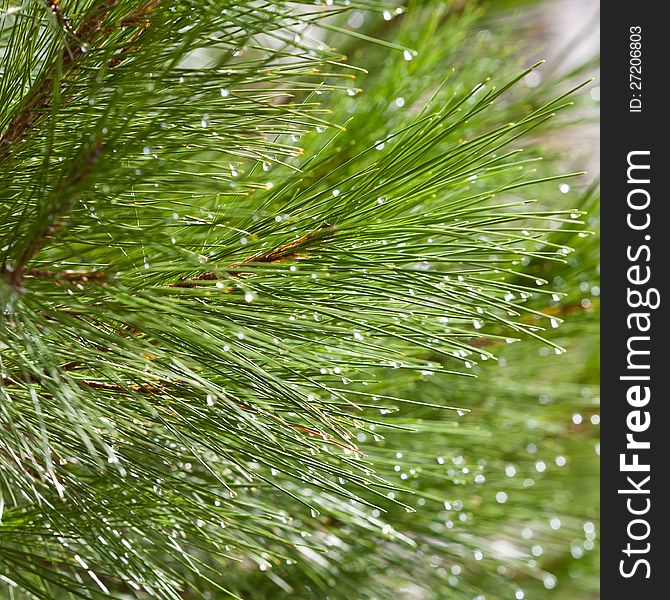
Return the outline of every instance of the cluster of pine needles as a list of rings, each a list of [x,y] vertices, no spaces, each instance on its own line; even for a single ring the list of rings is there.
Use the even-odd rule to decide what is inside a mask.
[[[575,596],[577,588],[595,594],[597,498],[585,489],[597,472],[597,259],[597,188],[542,146],[556,128],[569,126],[588,64],[560,76],[543,64],[527,65],[528,43],[516,41],[524,26],[477,2],[354,0],[1,0],[0,16],[0,597],[11,599],[137,598],[142,599],[493,600]],[[543,84],[527,85],[539,67]]]

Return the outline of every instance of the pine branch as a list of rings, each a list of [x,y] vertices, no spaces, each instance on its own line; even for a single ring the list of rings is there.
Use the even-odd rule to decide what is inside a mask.
[[[70,282],[80,282],[85,283],[91,281],[98,281],[108,279],[108,275],[102,272],[65,270],[63,271],[53,271],[44,269],[30,268],[25,270],[24,275],[39,278],[53,279],[57,281],[62,280]]]
[[[25,246],[16,262],[10,265],[4,264],[0,272],[5,278],[10,287],[17,291],[22,290],[24,275],[28,264],[39,251],[43,249],[62,224],[62,220],[74,204],[75,189],[90,176],[101,157],[104,149],[103,143],[101,139],[85,152],[82,159],[74,163],[70,171],[58,188],[51,194],[42,210],[41,218],[27,240],[17,240],[17,247]]]
[[[4,253],[0,317],[0,581],[22,594],[51,599],[124,595],[165,600],[204,594],[246,598],[395,598],[404,583],[419,579],[439,597],[469,600],[479,594],[508,596],[544,572],[514,558],[529,552],[514,532],[529,522],[547,554],[584,534],[585,503],[568,515],[560,508],[565,482],[549,475],[554,454],[581,457],[557,407],[536,402],[546,390],[590,417],[580,356],[566,364],[580,384],[548,381],[546,362],[507,343],[524,337],[558,354],[573,340],[550,326],[559,314],[589,321],[582,298],[573,294],[561,304],[544,284],[576,277],[569,246],[585,247],[579,211],[566,210],[552,161],[538,162],[537,141],[570,102],[556,87],[527,88],[523,57],[499,30],[479,36],[480,8],[467,4],[417,3],[391,27],[381,26],[403,11],[374,0],[355,0],[344,7],[312,2],[89,2],[26,3],[0,21],[0,122],[5,124],[0,146],[0,247]],[[519,366],[497,372],[494,351]],[[536,523],[561,517],[560,531]],[[512,461],[520,477],[510,478],[504,470]],[[534,493],[519,499],[532,478]],[[530,414],[543,425],[525,426]],[[517,553],[497,552],[502,542]]]
[[[68,36],[77,37],[77,36],[72,26],[71,21],[67,16],[63,14],[60,4],[60,0],[43,0],[47,7],[52,11],[57,23],[64,31]],[[72,59],[74,55],[69,54],[70,58]]]
[[[44,0],[47,5],[64,31],[65,46],[62,51],[59,62],[49,67],[29,92],[17,113],[0,136],[0,163],[11,155],[13,144],[23,141],[40,118],[50,110],[54,98],[53,93],[54,88],[58,88],[59,94],[65,89],[64,80],[68,73],[80,67],[80,59],[96,48],[107,30],[102,26],[115,7],[117,0],[105,0],[95,5],[76,30],[72,31],[69,18],[63,15],[58,1]],[[72,45],[67,41],[71,36],[76,43]]]
[[[225,270],[227,276],[240,277],[244,275],[244,265],[250,265],[269,264],[304,258],[308,250],[312,249],[315,244],[332,237],[336,234],[336,227],[329,225],[322,225],[318,230],[305,234],[296,240],[282,245],[272,250],[253,255],[241,263],[232,265]],[[194,277],[182,278],[171,287],[178,287],[191,288],[196,286],[198,281],[215,281],[221,278],[219,274],[212,272],[206,272]]]

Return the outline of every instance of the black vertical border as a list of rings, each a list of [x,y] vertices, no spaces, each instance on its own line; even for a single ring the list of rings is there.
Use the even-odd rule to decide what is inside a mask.
[[[665,314],[670,301],[667,283],[670,269],[670,197],[665,180],[670,174],[666,139],[670,139],[670,28],[660,12],[666,3],[638,1],[634,2],[607,2],[601,4],[601,147],[602,233],[601,252],[602,299],[601,310],[601,373],[602,395],[601,448],[601,580],[602,598],[606,600],[622,598],[636,600],[670,598],[670,553],[667,524],[670,507],[670,422],[667,409],[669,401],[666,381],[670,372],[670,341]],[[651,464],[649,488],[652,507],[644,517],[652,527],[649,538],[631,544],[642,549],[649,542],[649,553],[628,556],[623,552],[629,542],[628,525],[634,517],[625,505],[628,497],[617,490],[629,488],[626,476],[635,474],[620,472],[620,454],[626,452],[627,416],[631,408],[625,396],[630,383],[619,378],[626,374],[628,329],[626,316],[635,310],[627,304],[627,272],[632,263],[627,258],[627,246],[637,247],[645,242],[651,247],[651,286],[660,290],[661,302],[659,309],[649,311],[652,321],[650,351],[651,400],[646,408],[651,414],[651,429],[635,436],[651,441],[651,450],[639,452],[640,461],[649,459]],[[651,183],[645,187],[651,194],[651,224],[648,230],[636,233],[627,226],[627,194],[633,188],[627,183],[628,153],[637,150],[650,150]],[[640,27],[642,39],[642,90],[630,89],[631,27]],[[635,556],[650,561],[650,578],[641,564],[633,577],[626,578],[620,573],[621,560],[626,559],[626,571],[633,565]],[[631,112],[629,102],[637,96],[642,102],[641,112]],[[632,532],[642,535],[644,527],[639,525]],[[643,495],[639,495],[638,508],[644,506]],[[645,234],[652,238],[643,241]]]

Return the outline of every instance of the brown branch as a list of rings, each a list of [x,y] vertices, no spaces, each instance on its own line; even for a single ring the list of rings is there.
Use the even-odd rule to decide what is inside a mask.
[[[45,0],[57,22],[77,43],[73,48],[66,43],[61,55],[60,70],[62,79],[59,83],[60,89],[64,87],[64,76],[79,69],[79,59],[101,43],[107,33],[118,27],[141,26],[141,30],[132,36],[131,43],[136,43],[151,25],[148,16],[155,8],[160,0],[151,0],[133,12],[125,16],[116,25],[103,27],[104,22],[112,12],[119,0],[105,0],[97,4],[92,12],[74,32],[69,18],[61,11],[60,0]],[[49,215],[48,223],[37,232],[33,232],[26,248],[11,269],[4,267],[2,272],[11,287],[17,290],[21,289],[28,262],[41,250],[60,224],[57,220],[73,203],[61,200],[68,190],[88,177],[101,155],[103,147],[100,139],[82,163],[75,164],[61,186],[52,194],[47,206],[61,204],[60,214]],[[52,91],[59,73],[58,64],[54,64],[46,72],[0,137],[0,163],[12,153],[12,144],[23,140],[39,119],[52,105]],[[104,274],[68,273],[51,275],[47,270],[33,269],[28,274],[39,277],[53,276],[59,279],[85,281],[104,278]],[[111,66],[115,66],[124,60],[125,56],[113,60]],[[131,47],[122,48],[122,54]]]
[[[131,36],[131,41],[121,49],[120,56],[110,61],[109,67],[114,68],[126,59],[129,53],[136,50],[142,38],[151,25],[150,16],[161,0],[151,0],[145,4],[134,12],[127,15],[121,20],[121,26],[125,27],[130,26],[142,28]]]
[[[107,278],[107,274],[103,272],[66,270],[62,271],[55,271],[33,268],[24,270],[24,275],[33,277],[60,280],[65,280],[71,282],[82,282],[106,280]]]
[[[53,13],[58,25],[62,28],[68,33],[75,35],[75,32],[72,26],[69,18],[65,16],[61,9],[60,4],[60,0],[44,0],[44,1]]]
[[[275,249],[252,257],[244,261],[244,263],[272,263],[297,257],[299,251],[309,245],[311,241],[332,237],[335,232],[335,227],[331,225],[322,225],[318,230],[307,234],[290,243],[281,246]]]
[[[73,40],[72,46],[66,42],[61,55],[60,68],[62,78],[69,73],[77,71],[80,59],[98,46],[104,40],[105,36],[119,27],[142,27],[131,38],[131,42],[122,48],[120,56],[110,61],[109,66],[113,68],[125,60],[127,54],[137,43],[150,26],[149,17],[161,0],[150,0],[133,12],[121,18],[117,24],[102,26],[117,4],[119,0],[105,0],[96,4],[91,14],[74,30],[70,20],[62,11],[59,0],[44,0],[67,37]],[[11,156],[11,145],[24,139],[39,119],[52,106],[52,93],[58,74],[58,65],[54,64],[46,72],[0,137],[0,162]],[[64,80],[59,87],[64,89]]]
[[[322,225],[318,230],[306,234],[294,241],[283,245],[277,248],[255,255],[239,263],[228,267],[227,271],[232,271],[241,269],[244,265],[276,263],[286,260],[300,258],[302,250],[306,250],[312,243],[327,238],[334,237],[336,230],[335,226],[329,225]],[[193,277],[182,277],[176,282],[169,287],[191,288],[196,287],[198,281],[211,281],[221,279],[220,275],[214,272],[205,272],[201,274]],[[242,274],[232,272],[227,275],[234,277],[240,277]]]
[[[173,387],[178,384],[171,384],[171,386],[164,384],[130,384],[126,386],[118,384],[94,380],[75,378],[70,378],[70,382],[92,388],[121,392],[130,391],[138,392],[144,395],[155,394],[159,394],[165,392],[169,387]],[[19,374],[13,374],[13,377],[2,377],[2,387],[8,388],[20,383],[27,384],[40,384],[40,379],[29,375]],[[68,369],[67,365],[61,370],[68,371],[73,369]]]
[[[59,220],[72,204],[72,198],[67,198],[68,189],[74,187],[90,176],[94,166],[99,160],[104,147],[100,139],[88,153],[83,161],[77,161],[72,167],[69,174],[57,190],[52,193],[45,209],[52,209],[45,222],[37,231],[32,232],[27,245],[14,265],[11,270],[6,268],[2,273],[11,287],[17,291],[22,289],[23,279],[28,263],[45,245],[61,224]],[[57,211],[53,207],[59,203],[61,208]]]
[[[42,114],[51,107],[52,99],[52,91],[58,75],[57,65],[53,65],[46,72],[4,132],[0,137],[0,161],[5,160],[11,153],[11,144],[23,140]],[[106,0],[97,4],[92,14],[86,18],[72,35],[78,43],[71,47],[67,44],[62,52],[60,66],[63,76],[77,67],[78,60],[98,43],[98,34],[102,31],[102,23],[111,12],[118,0]],[[68,34],[72,31],[66,16],[61,12],[59,1],[52,1],[48,4],[56,19],[65,29]]]
[[[121,392],[128,391],[134,391],[146,395],[159,393],[164,391],[167,386],[163,384],[132,384],[127,386],[111,383],[99,381],[79,379],[75,379],[76,383],[82,384],[88,387],[96,389],[102,389]]]

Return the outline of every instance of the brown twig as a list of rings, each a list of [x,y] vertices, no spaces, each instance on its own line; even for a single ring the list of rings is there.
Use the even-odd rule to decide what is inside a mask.
[[[63,29],[68,33],[75,35],[75,32],[71,24],[70,20],[62,11],[60,5],[60,0],[43,0],[45,2],[52,12],[59,26]]]
[[[126,391],[134,391],[143,394],[155,394],[164,392],[170,386],[158,383],[154,384],[134,384],[124,385],[94,380],[75,378],[69,380],[74,383],[96,389],[100,389],[123,392]],[[11,387],[19,383],[30,384],[39,383],[41,379],[22,374],[13,374],[12,377],[2,377],[2,387]],[[67,368],[61,368],[65,371],[72,370]]]
[[[60,70],[61,78],[60,87],[64,88],[64,76],[79,69],[80,58],[97,46],[104,36],[116,27],[141,26],[141,30],[133,35],[131,43],[136,43],[150,25],[149,15],[160,1],[151,0],[133,12],[125,16],[115,25],[102,27],[119,0],[105,0],[97,4],[75,31],[70,20],[61,9],[60,0],[44,0],[67,36],[77,41],[72,48],[67,42],[62,52],[59,70],[57,64],[52,65],[41,78],[0,137],[0,162],[11,155],[13,144],[25,138],[41,116],[51,107],[53,88]],[[68,189],[86,179],[99,159],[104,148],[100,139],[83,162],[75,164],[61,186],[51,196],[48,205],[61,204],[60,214],[53,214],[46,225],[40,230],[31,234],[31,239],[12,269],[4,268],[2,273],[11,287],[17,290],[21,289],[28,262],[41,250],[60,224],[59,218],[71,204],[62,200]],[[76,273],[53,274],[54,278],[83,281],[104,279],[104,274]],[[51,276],[48,271],[35,269],[27,273],[36,276]],[[110,66],[114,66],[125,60],[125,55],[113,60]],[[127,46],[121,50],[122,56],[131,46]]]
[[[323,225],[317,230],[304,235],[296,240],[273,249],[253,256],[237,264],[231,266],[226,269],[229,276],[240,276],[241,274],[233,272],[242,268],[246,265],[276,263],[286,260],[299,258],[302,250],[304,250],[314,242],[325,238],[329,238],[334,235],[336,230],[334,226],[330,225]],[[214,272],[205,272],[197,276],[180,278],[177,283],[172,284],[171,287],[192,288],[196,286],[198,281],[209,281],[218,280],[222,277]]]
[[[50,108],[52,100],[52,91],[58,75],[58,66],[54,64],[46,72],[27,98],[0,138],[0,161],[5,160],[11,153],[11,147],[13,143],[23,140],[42,114]],[[106,0],[97,4],[92,14],[82,22],[80,26],[72,33],[69,19],[61,12],[59,0],[51,0],[48,4],[58,23],[62,25],[68,35],[76,40],[77,44],[71,47],[67,42],[61,56],[60,69],[63,75],[74,70],[77,66],[80,58],[96,45],[98,33],[102,31],[102,23],[115,6],[118,0]]]
[[[113,391],[134,391],[144,395],[159,393],[165,390],[167,386],[159,384],[133,384],[126,386],[106,382],[81,379],[74,380],[78,383],[94,389],[103,389]]]
[[[33,268],[25,270],[24,275],[39,278],[45,278],[59,280],[65,280],[71,282],[82,282],[106,280],[108,276],[103,272],[66,270],[62,271],[55,271]]]
[[[126,386],[118,384],[100,381],[81,379],[74,379],[75,382],[90,388],[119,392],[125,392],[132,391],[137,392],[143,395],[150,395],[155,396],[164,393],[171,388],[177,387],[180,384],[172,383],[171,385],[163,384],[131,384]],[[317,437],[328,443],[330,443],[347,450],[362,457],[363,454],[356,444],[348,443],[344,443],[329,437],[315,430],[299,424],[290,423],[289,426],[299,430],[311,436]],[[31,378],[27,379],[23,376],[13,379],[3,378],[2,383],[4,387],[8,387],[13,383],[19,381],[31,383],[37,382]],[[258,409],[252,406],[246,404],[236,403],[237,408],[256,413]],[[158,408],[178,416],[178,413],[171,408],[163,406]]]
[[[57,190],[53,191],[45,208],[50,211],[48,217],[43,224],[37,231],[32,232],[27,245],[11,269],[5,269],[3,273],[9,285],[18,292],[22,289],[23,279],[28,263],[44,246],[60,225],[60,219],[72,204],[72,199],[68,197],[68,191],[89,177],[95,164],[99,161],[103,148],[102,140],[99,140],[92,148],[83,160],[75,163],[72,167],[69,174]],[[54,209],[55,205],[60,205],[59,211]]]
[[[149,17],[161,0],[150,0],[133,12],[122,17],[118,23],[102,27],[119,0],[105,0],[96,4],[92,12],[75,31],[69,18],[62,11],[59,0],[44,0],[60,27],[64,30],[66,37],[73,41],[72,45],[66,42],[62,52],[60,64],[61,77],[78,70],[80,59],[98,46],[107,34],[119,27],[142,27],[132,35],[130,43],[122,48],[118,57],[111,60],[108,66],[113,67],[124,61],[127,54],[134,46],[151,25]],[[33,89],[14,118],[0,137],[0,162],[11,154],[11,144],[23,140],[41,116],[52,106],[52,91],[58,75],[58,65],[54,64],[47,71]],[[65,88],[62,80],[59,87]]]
[[[126,16],[121,21],[121,26],[126,27],[130,26],[137,27],[141,27],[141,29],[133,34],[129,43],[122,48],[120,54],[117,58],[112,59],[109,64],[110,68],[114,68],[126,59],[128,55],[131,51],[136,50],[139,43],[144,35],[151,25],[149,17],[161,0],[150,0],[140,8]]]
[[[333,236],[335,232],[335,227],[331,225],[322,225],[317,231],[311,232],[301,237],[294,241],[267,252],[256,255],[244,261],[244,263],[273,263],[292,258],[296,258],[302,248],[303,249],[315,240],[319,240]]]

